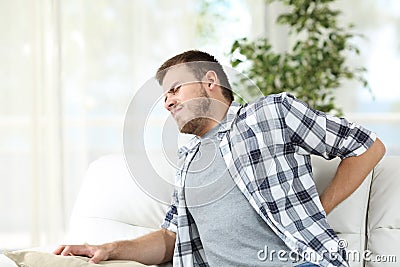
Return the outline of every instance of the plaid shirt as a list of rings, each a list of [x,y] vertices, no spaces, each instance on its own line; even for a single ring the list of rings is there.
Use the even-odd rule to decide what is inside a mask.
[[[374,134],[358,125],[349,122],[345,119],[336,117],[311,109],[288,93],[266,96],[251,104],[243,106],[233,102],[220,126],[217,137],[221,140],[219,148],[231,176],[238,187],[258,214],[285,243],[291,250],[296,252],[307,260],[323,266],[348,266],[343,254],[344,250],[338,244],[338,238],[328,223],[313,180],[310,158],[310,153],[329,159],[336,157],[343,158],[360,155],[372,145],[375,139]],[[208,266],[197,227],[186,206],[184,188],[186,173],[199,145],[199,138],[195,137],[185,146],[179,149],[180,167],[177,171],[172,203],[161,227],[177,233],[173,262],[174,266]]]

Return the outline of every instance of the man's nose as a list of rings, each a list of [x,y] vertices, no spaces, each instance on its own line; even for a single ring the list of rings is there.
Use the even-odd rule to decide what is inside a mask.
[[[164,106],[168,111],[172,111],[170,110],[175,106],[177,102],[175,97],[173,95],[169,95],[171,96],[168,96],[166,101],[165,102]]]

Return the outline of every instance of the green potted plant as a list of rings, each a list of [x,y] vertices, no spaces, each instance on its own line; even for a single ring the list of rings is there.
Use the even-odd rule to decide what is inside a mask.
[[[336,106],[334,93],[342,84],[344,80],[355,80],[361,83],[364,87],[368,87],[368,82],[363,76],[366,70],[362,67],[358,68],[350,67],[346,61],[347,55],[360,53],[359,49],[349,41],[357,34],[352,32],[353,25],[339,26],[338,20],[341,11],[332,9],[331,4],[336,0],[266,0],[270,3],[280,1],[286,6],[288,11],[279,15],[277,23],[289,26],[289,35],[294,41],[292,46],[286,51],[282,53],[275,53],[272,46],[267,38],[260,38],[255,40],[239,39],[234,42],[229,53],[231,65],[235,67],[243,67],[242,72],[251,79],[264,95],[279,93],[285,91],[291,93],[308,104],[313,108],[338,115],[342,113],[340,108]],[[240,80],[242,90],[248,90],[251,95],[252,86],[246,78]]]

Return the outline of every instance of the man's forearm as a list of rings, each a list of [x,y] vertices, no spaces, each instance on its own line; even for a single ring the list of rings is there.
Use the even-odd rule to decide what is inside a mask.
[[[133,240],[119,241],[111,243],[105,244],[104,245],[109,252],[109,259],[116,259],[133,260],[148,265],[152,265],[164,263],[172,260],[175,242],[175,233],[163,229],[157,231]]]
[[[385,152],[385,148],[382,142],[377,138],[373,145],[365,152],[359,156],[346,158],[347,159],[342,160],[333,179],[320,197],[323,206],[327,214],[341,202],[353,193],[361,184],[369,173],[381,159]]]

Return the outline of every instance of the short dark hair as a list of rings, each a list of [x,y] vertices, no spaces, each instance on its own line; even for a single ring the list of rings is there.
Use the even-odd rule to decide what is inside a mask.
[[[158,69],[156,75],[156,79],[161,86],[168,68],[180,64],[192,62],[196,62],[196,64],[187,64],[188,67],[197,79],[201,80],[208,70],[212,70],[216,73],[220,81],[220,85],[222,89],[222,93],[225,98],[231,102],[232,102],[234,98],[228,78],[222,66],[215,57],[205,52],[197,50],[189,50],[173,57],[164,62]]]

